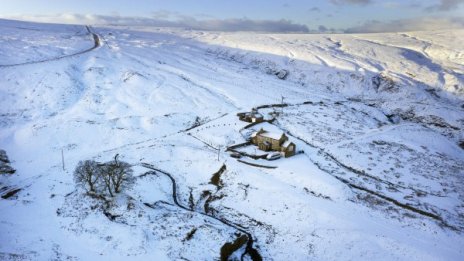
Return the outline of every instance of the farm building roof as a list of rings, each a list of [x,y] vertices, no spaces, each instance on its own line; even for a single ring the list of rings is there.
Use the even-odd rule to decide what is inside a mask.
[[[286,141],[282,144],[282,147],[287,148],[291,143],[292,145],[292,142],[288,140]]]
[[[265,131],[265,132],[258,134],[261,136],[266,137],[277,140],[282,139],[280,138],[284,135],[283,133],[279,133],[269,132]]]

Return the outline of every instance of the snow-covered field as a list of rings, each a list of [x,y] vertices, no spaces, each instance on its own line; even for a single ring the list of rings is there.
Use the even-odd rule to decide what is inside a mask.
[[[275,260],[464,260],[464,51],[460,39],[464,39],[464,30],[357,35],[322,35],[201,32],[162,28],[122,27],[94,27],[42,24],[0,20],[0,148],[6,151],[15,173],[0,175],[0,260],[216,260],[226,255],[221,251],[227,243],[238,242],[245,234],[247,241],[229,257],[235,258]],[[117,153],[133,166],[137,181],[133,188],[120,194],[109,203],[88,196],[73,183],[73,171],[79,160],[109,161]],[[275,132],[284,132],[302,153],[272,161],[242,157],[241,162],[231,157],[226,147],[244,142],[248,133],[261,128]],[[268,119],[277,114],[275,121],[248,127],[235,114],[255,108]],[[174,200],[171,179],[164,173],[170,174],[176,183],[178,206]],[[251,238],[258,255],[251,255],[245,245]],[[249,145],[238,149],[252,155],[256,148]],[[92,32],[98,35],[100,44],[93,40]]]

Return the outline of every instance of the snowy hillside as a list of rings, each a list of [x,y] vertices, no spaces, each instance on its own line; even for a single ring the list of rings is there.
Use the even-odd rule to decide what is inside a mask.
[[[0,174],[0,260],[261,260],[464,260],[464,51],[460,39],[464,39],[464,30],[358,35],[257,34],[186,31],[175,29],[127,27],[93,27],[31,23],[0,20],[0,129],[1,169],[17,171]],[[116,155],[133,165],[136,183],[133,188],[105,201],[88,195],[74,184],[73,171],[80,160],[93,159],[104,163]],[[297,156],[270,161],[258,157],[264,153],[252,145],[227,148],[246,142],[249,135],[262,128],[273,133],[285,133],[296,146]],[[239,120],[236,114],[253,110],[263,115],[266,121],[255,125]],[[244,155],[239,159],[230,156],[237,153]]]

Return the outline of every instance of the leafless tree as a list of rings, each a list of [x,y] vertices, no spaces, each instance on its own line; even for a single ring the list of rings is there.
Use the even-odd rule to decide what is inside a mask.
[[[74,179],[77,184],[83,186],[84,188],[88,188],[88,192],[97,192],[97,188],[100,181],[101,175],[100,170],[96,161],[90,160],[86,160],[84,161],[80,161],[77,166],[74,172]]]
[[[130,188],[134,184],[135,180],[133,175],[133,171],[130,164],[126,162],[120,161],[118,159],[119,154],[114,156],[114,160],[103,164],[102,171],[102,178],[105,184],[107,190],[110,196],[114,196],[114,193],[120,193],[123,189]]]
[[[110,167],[105,163],[106,164],[101,164],[99,167],[101,170],[102,190],[106,189],[109,195],[112,197],[114,196],[112,186],[112,177],[111,179],[112,172],[110,171]]]
[[[123,190],[131,187],[135,183],[135,179],[133,175],[133,171],[130,164],[126,162],[118,160],[119,153],[114,157],[114,161],[103,163],[97,163],[96,161],[88,160],[79,162],[74,172],[74,177],[76,184],[83,186],[85,188],[90,192],[101,194],[105,194],[105,191],[112,197]]]

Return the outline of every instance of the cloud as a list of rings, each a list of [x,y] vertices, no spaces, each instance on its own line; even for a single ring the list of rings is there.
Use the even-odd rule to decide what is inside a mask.
[[[372,0],[330,0],[330,2],[336,5],[354,4],[357,5],[366,5],[372,3]]]
[[[215,20],[205,20],[201,21],[197,20],[192,20],[185,26],[181,25],[181,27],[188,27],[190,24],[190,28],[199,30],[222,31],[249,31],[272,32],[309,32],[307,25],[296,24],[288,20],[283,19],[281,20],[261,20],[239,19],[229,19],[221,20],[217,19]]]
[[[153,17],[131,17],[115,15],[90,15],[72,14],[50,15],[20,16],[12,16],[3,18],[31,21],[76,24],[111,25],[144,26],[165,27],[180,28],[209,31],[249,31],[279,33],[288,33],[292,32],[303,33],[339,32],[352,33],[371,33],[390,32],[413,31],[451,29],[464,29],[464,18],[458,17],[445,18],[433,17],[424,17],[413,19],[406,19],[387,21],[388,22],[373,20],[367,21],[357,26],[348,28],[334,29],[321,25],[315,29],[309,30],[306,25],[295,23],[289,20],[254,20],[246,18],[236,19],[216,19],[208,17],[204,19],[196,18],[179,14],[162,12],[160,13],[153,13]]]
[[[39,15],[25,16],[27,15],[3,17],[5,18],[30,21],[58,23],[81,24],[106,25],[150,26],[163,27],[171,27],[210,31],[246,31],[269,32],[280,32],[284,33],[289,32],[309,32],[308,26],[302,24],[298,24],[286,19],[276,20],[254,20],[246,18],[234,19],[198,19],[190,16],[174,15],[164,12],[159,13],[154,13],[154,17],[131,17],[115,15],[93,15],[71,14],[49,15]]]
[[[396,9],[402,6],[402,4],[397,2],[387,1],[385,2],[383,2],[382,5],[384,8],[392,9]]]
[[[438,4],[430,6],[425,8],[426,11],[449,11],[454,9],[457,8],[464,3],[464,0],[440,0]]]
[[[319,25],[318,30],[320,32],[327,32],[329,30],[326,26],[322,25]]]
[[[423,17],[422,18],[412,19],[407,19],[395,20],[387,22],[382,22],[374,20],[368,21],[359,26],[349,28],[344,31],[347,33],[370,33],[393,32],[420,31],[438,30],[449,29],[464,29],[464,18],[460,17],[445,18]]]
[[[317,7],[313,7],[308,10],[310,12],[321,12],[321,9]]]

